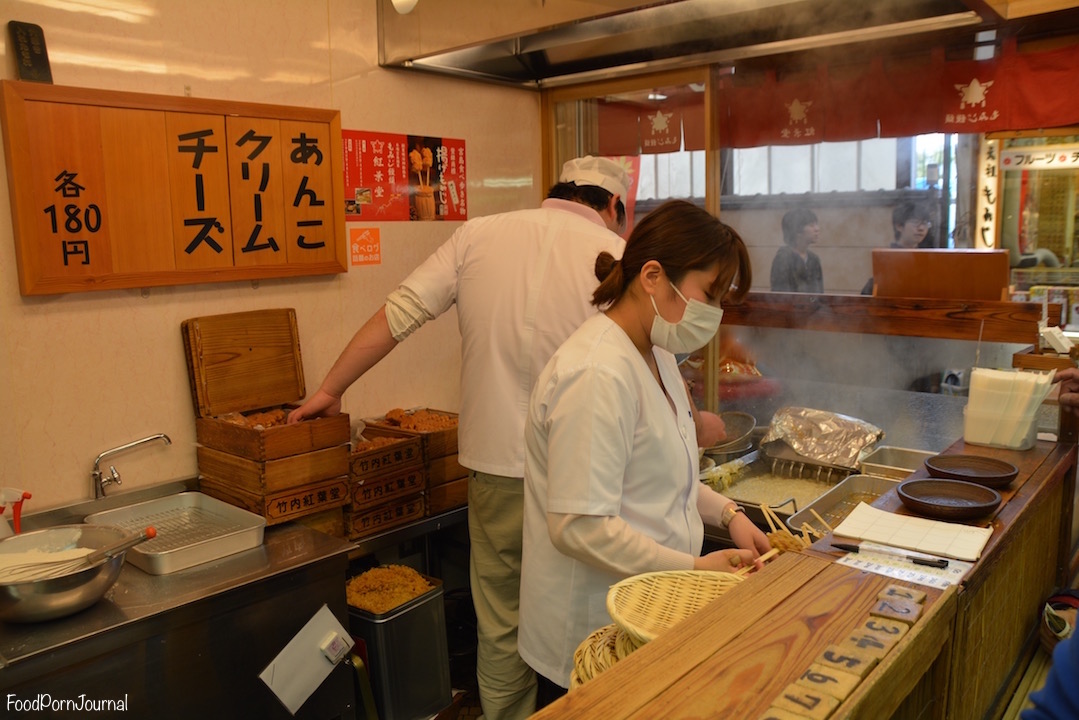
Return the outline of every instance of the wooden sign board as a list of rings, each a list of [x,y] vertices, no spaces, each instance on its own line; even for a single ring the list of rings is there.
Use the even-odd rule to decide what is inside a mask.
[[[328,274],[347,272],[340,118],[338,111],[94,90],[4,80],[2,119],[21,294],[30,295]]]
[[[1008,289],[1010,281],[1009,252],[1004,250],[938,249],[908,249],[889,248],[872,250],[872,262],[875,287],[874,294],[881,297],[932,298],[999,301],[1008,299]]]

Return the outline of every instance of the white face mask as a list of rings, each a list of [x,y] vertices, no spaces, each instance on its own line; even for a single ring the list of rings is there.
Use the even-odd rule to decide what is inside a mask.
[[[719,329],[723,313],[723,309],[695,300],[687,300],[672,282],[671,287],[686,304],[686,308],[680,321],[676,323],[669,322],[660,315],[653,295],[651,301],[656,314],[651,327],[650,338],[652,343],[673,353],[692,353],[707,344]]]

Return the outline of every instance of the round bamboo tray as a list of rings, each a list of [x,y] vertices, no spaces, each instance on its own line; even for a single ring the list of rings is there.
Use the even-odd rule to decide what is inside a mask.
[[[616,624],[610,624],[602,627],[592,633],[579,645],[574,654],[574,669],[571,675],[571,688],[585,683],[612,666],[619,658],[617,652],[618,636],[623,633]]]
[[[607,595],[607,610],[614,621],[638,647],[650,641],[683,619],[692,614],[742,581],[742,577],[734,574],[709,571],[666,571],[641,574],[627,578],[612,586]]]

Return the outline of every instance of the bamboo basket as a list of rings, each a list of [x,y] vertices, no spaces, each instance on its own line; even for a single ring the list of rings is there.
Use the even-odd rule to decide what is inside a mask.
[[[743,576],[713,571],[665,571],[641,574],[627,578],[612,586],[607,595],[607,610],[613,620],[638,647],[654,639],[660,634],[720,596],[743,580]]]
[[[620,659],[625,656],[622,652],[629,653],[636,647],[626,643],[624,631],[615,623],[600,628],[592,633],[579,645],[574,654],[574,669],[571,673],[571,689],[585,683],[611,667]]]

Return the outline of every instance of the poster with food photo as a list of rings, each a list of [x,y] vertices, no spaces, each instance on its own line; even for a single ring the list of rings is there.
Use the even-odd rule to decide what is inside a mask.
[[[465,144],[463,140],[354,130],[343,130],[345,211],[347,221],[467,220],[467,196]]]

